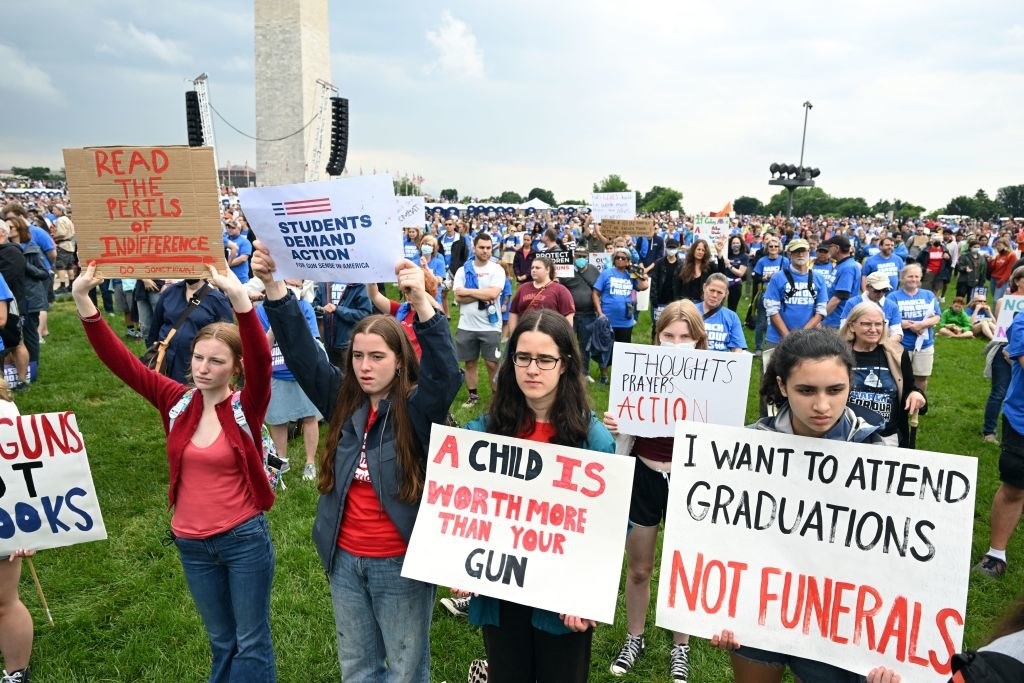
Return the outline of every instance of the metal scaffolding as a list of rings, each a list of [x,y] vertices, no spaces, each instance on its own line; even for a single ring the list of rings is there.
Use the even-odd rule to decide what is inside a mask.
[[[206,73],[202,73],[192,81],[198,96],[199,105],[204,142],[213,149],[213,153],[215,169],[219,174],[219,167],[217,161],[216,143],[209,101],[208,82],[208,77]]]

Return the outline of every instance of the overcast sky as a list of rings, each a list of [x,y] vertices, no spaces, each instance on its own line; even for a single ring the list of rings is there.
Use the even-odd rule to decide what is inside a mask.
[[[822,168],[817,184],[833,195],[904,199],[935,210],[955,196],[1024,182],[1024,17],[1019,0],[893,0],[850,3],[655,0],[524,0],[335,2],[330,3],[332,81],[351,102],[348,171],[403,171],[423,175],[428,193],[455,186],[461,194],[486,196],[510,189],[525,195],[535,185],[552,190],[558,200],[588,197],[592,183],[613,172],[642,192],[657,184],[681,190],[687,211],[713,211],[740,195],[770,198],[768,165],[773,161],[798,163],[805,101],[811,102],[804,164]],[[162,2],[35,0],[3,3],[0,72],[6,95],[0,132],[0,168],[33,165],[63,166],[62,147],[119,144],[185,144],[184,93],[195,75],[209,73],[210,102],[237,128],[254,135],[253,11],[251,0],[173,0]],[[219,161],[255,165],[255,145],[214,117]]]

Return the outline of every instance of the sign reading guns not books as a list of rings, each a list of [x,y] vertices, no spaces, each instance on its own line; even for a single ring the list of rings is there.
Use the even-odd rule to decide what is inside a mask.
[[[751,368],[751,354],[746,354],[634,344],[615,343],[613,352],[609,400],[609,410],[618,422],[618,431],[624,434],[647,437],[674,436],[676,421],[690,421],[741,426],[744,422]]]
[[[686,422],[677,424],[657,602],[657,625],[703,637],[731,629],[742,644],[826,662],[864,675],[875,666],[891,667],[909,681],[948,681],[951,655],[961,648],[967,593],[975,498],[977,459],[970,457],[796,436],[766,431]]]
[[[561,613],[613,623],[621,569],[621,550],[625,539],[634,460],[622,456],[436,425],[432,426],[424,490],[416,522],[402,569],[402,576]]]
[[[0,556],[8,555],[18,548],[44,549],[103,539],[107,537],[82,437],[74,413],[64,412],[0,418]]]

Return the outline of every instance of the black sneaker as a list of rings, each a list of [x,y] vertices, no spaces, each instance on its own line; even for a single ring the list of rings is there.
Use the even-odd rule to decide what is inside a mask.
[[[973,571],[977,572],[992,578],[1001,578],[1006,569],[1006,562],[987,554],[973,567]]]
[[[689,644],[674,644],[670,653],[670,677],[674,683],[687,683],[689,672],[689,661],[688,657],[689,649]]]
[[[29,683],[29,669],[27,668],[9,673],[6,671],[2,671],[2,678],[0,678],[0,683]]]
[[[468,596],[463,598],[453,597],[445,597],[440,600],[441,605],[450,613],[454,616],[459,617],[468,617],[468,612],[470,599]]]
[[[610,672],[615,676],[623,676],[635,665],[636,661],[645,649],[645,643],[643,635],[637,636],[627,634],[626,640],[620,651],[616,659],[610,666]]]

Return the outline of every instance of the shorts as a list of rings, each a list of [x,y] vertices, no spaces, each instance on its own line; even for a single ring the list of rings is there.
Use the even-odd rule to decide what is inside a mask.
[[[72,270],[77,263],[77,256],[74,252],[70,252],[60,248],[57,249],[55,268],[57,270]]]
[[[665,517],[667,508],[669,484],[669,473],[653,470],[636,456],[635,463],[629,514],[629,521],[632,526],[643,527],[657,527]]]
[[[499,362],[501,355],[500,349],[501,335],[500,330],[479,332],[457,329],[455,337],[456,353],[458,362],[474,361],[481,357],[487,362]]]
[[[112,287],[113,304],[115,312],[120,313],[130,313],[134,302],[134,289],[129,291],[125,291],[121,283],[117,283]]]
[[[1000,447],[999,468],[1000,481],[1012,487],[1024,490],[1024,437],[1012,427],[1004,415],[1002,423],[1002,435]]]
[[[861,683],[865,679],[860,675],[826,663],[788,654],[763,650],[742,645],[734,654],[752,662],[779,669],[788,666],[793,675],[803,683]]]
[[[23,321],[21,316],[8,314],[6,325],[0,329],[0,338],[3,342],[4,350],[11,351],[23,341],[22,330]]]
[[[914,376],[927,377],[932,374],[934,359],[934,346],[917,351],[909,351]]]
[[[300,387],[297,381],[275,378],[271,378],[271,396],[265,419],[267,425],[280,425],[310,417],[315,417],[318,421],[323,417]]]

